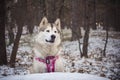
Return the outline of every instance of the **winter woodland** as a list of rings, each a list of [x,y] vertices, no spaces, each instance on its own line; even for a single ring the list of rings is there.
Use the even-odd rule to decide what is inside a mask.
[[[56,0],[4,0],[0,2],[0,39],[0,76],[0,80],[69,80],[119,80],[120,78],[120,0]],[[64,64],[64,72],[46,73],[30,74],[30,70],[29,69],[32,65],[33,56],[32,49],[33,43],[32,38],[39,32],[38,30],[38,26],[41,20],[45,15],[51,23],[52,22],[56,20],[56,18],[60,18],[61,22],[62,32],[62,50],[60,54],[62,55]]]

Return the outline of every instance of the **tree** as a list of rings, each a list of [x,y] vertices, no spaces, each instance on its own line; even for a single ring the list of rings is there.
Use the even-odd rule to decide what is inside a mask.
[[[21,26],[19,25],[16,37],[14,43],[11,55],[10,60],[10,67],[15,67],[15,62],[18,49],[19,43],[22,33],[22,24]]]
[[[5,20],[6,16],[5,7],[5,0],[1,0],[0,3],[0,65],[7,65],[7,61],[6,50],[5,35]]]
[[[89,21],[90,23],[90,10],[89,12],[90,5],[88,1],[89,0],[84,0],[84,25],[85,31],[83,41],[83,46],[82,50],[83,52],[81,56],[81,57],[85,56],[84,57],[88,58],[88,54],[87,56],[88,50],[88,46],[89,36],[90,26]]]
[[[49,21],[50,22],[51,22],[55,21],[56,17],[56,14],[55,11],[56,13],[55,8],[55,1],[53,0],[45,0],[46,11],[46,15]],[[57,1],[56,0],[56,2],[57,2]]]
[[[45,12],[46,10],[45,17],[46,15],[50,23],[51,21],[52,23],[57,19],[55,18],[60,18],[62,10],[61,12],[62,7],[63,9],[64,0],[56,0],[58,1],[52,0],[45,0]]]
[[[34,23],[35,19],[34,14],[35,16],[34,11],[35,11],[32,3],[34,1],[32,0],[27,0],[27,6],[26,4],[27,9],[26,13],[28,13],[27,18],[27,22],[26,22],[28,30],[30,31],[28,32],[32,34],[33,32],[35,21]]]
[[[106,57],[106,51],[108,40],[108,27],[106,25],[106,36],[105,43],[103,51],[103,57]]]
[[[71,15],[71,20],[72,24],[71,22],[72,35],[72,39],[70,40],[79,40],[81,37],[81,31],[80,26],[81,28],[81,24],[80,21],[81,23],[80,18],[80,6],[79,8],[80,4],[79,4],[81,0],[72,0],[71,3],[71,12],[72,10]]]
[[[8,31],[9,44],[7,45],[11,45],[14,41],[14,34],[13,30],[14,26],[13,28],[14,24],[13,24],[11,22],[9,23],[8,24],[6,27]]]
[[[18,31],[17,29],[17,33],[16,38],[15,38],[13,47],[10,59],[10,67],[15,67],[15,62],[18,48],[20,39],[21,38],[23,25],[25,25],[27,17],[27,3],[26,5],[27,1],[26,0],[20,1],[22,0],[18,0],[18,2],[14,5],[14,9],[12,9],[12,17],[16,22]]]
[[[107,6],[111,6],[109,4],[111,3],[107,1],[104,1],[105,5],[106,4],[106,10],[104,16],[105,14],[104,22],[105,20],[104,24],[105,23],[104,27],[105,26],[106,33],[106,37],[104,47],[102,55],[102,57],[106,57],[106,51],[108,40],[108,26],[110,26],[109,23],[109,19],[108,21],[110,13],[107,13],[110,11],[110,7],[107,7]]]
[[[116,31],[120,31],[120,0],[114,0],[115,2],[115,10],[114,8],[115,12],[114,10],[115,14],[114,13],[115,16],[115,25],[114,23],[115,29]]]
[[[7,46],[12,44],[14,41],[14,34],[13,29],[15,26],[14,21],[11,17],[11,9],[12,1],[10,0],[6,0],[6,30],[8,31],[8,35],[9,43],[7,43]]]
[[[82,20],[81,15],[80,11],[81,13],[81,6],[82,8],[81,4],[82,0],[71,0],[71,12],[72,10],[71,15],[71,20],[72,24],[71,22],[71,27],[70,27],[72,31],[72,36],[71,40],[77,40],[79,44],[79,47],[80,55],[82,55],[81,46],[80,38],[82,37],[81,34],[81,22]]]
[[[93,29],[96,29],[96,0],[93,0]]]
[[[69,0],[59,0],[62,2],[59,2],[59,8],[58,12],[59,12],[57,16],[58,17],[60,18],[61,22],[61,28],[66,28],[64,27],[70,28],[71,26],[71,1]],[[56,5],[57,5],[57,4],[56,3]]]

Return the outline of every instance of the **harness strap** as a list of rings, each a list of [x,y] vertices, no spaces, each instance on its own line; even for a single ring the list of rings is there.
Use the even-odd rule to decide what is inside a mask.
[[[47,68],[47,72],[54,72],[55,70],[55,64],[56,60],[60,57],[56,56],[48,56],[44,59],[43,59],[36,57],[35,60],[37,60],[37,61],[45,63]]]

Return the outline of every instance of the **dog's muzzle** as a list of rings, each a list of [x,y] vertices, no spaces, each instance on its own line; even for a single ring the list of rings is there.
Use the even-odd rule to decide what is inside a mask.
[[[56,36],[55,35],[51,35],[51,39],[49,40],[46,39],[46,42],[54,43],[55,41]]]

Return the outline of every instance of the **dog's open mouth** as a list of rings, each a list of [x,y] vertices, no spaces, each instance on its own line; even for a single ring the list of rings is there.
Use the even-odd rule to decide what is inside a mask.
[[[53,43],[54,43],[55,40],[52,40],[54,39],[48,40],[46,38],[46,42]]]

